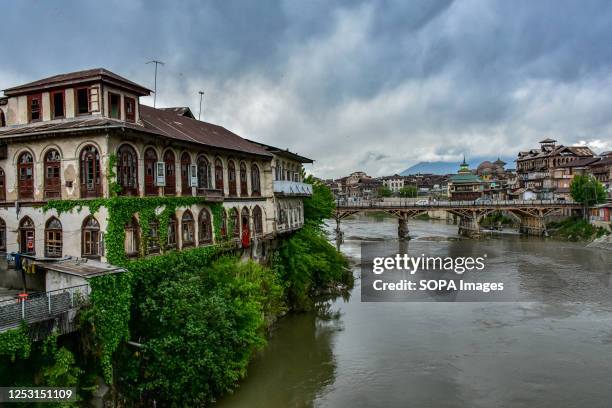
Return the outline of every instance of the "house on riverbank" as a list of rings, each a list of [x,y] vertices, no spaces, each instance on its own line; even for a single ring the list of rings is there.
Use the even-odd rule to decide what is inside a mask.
[[[107,202],[116,197],[156,204],[153,217],[149,215],[144,226],[141,213],[134,212],[123,226],[124,243],[119,243],[128,258],[152,256],[165,251],[228,243],[241,248],[248,256],[263,257],[282,235],[300,228],[304,223],[303,200],[312,194],[312,187],[302,181],[302,164],[312,160],[288,151],[248,140],[221,126],[195,119],[188,108],[157,109],[140,103],[140,97],[150,95],[150,90],[103,68],[98,68],[54,76],[6,89],[0,104],[0,252],[8,261],[0,272],[0,286],[39,291],[50,291],[47,274],[67,272],[58,266],[62,262],[105,266],[109,264],[109,247],[117,248],[116,242],[109,242],[109,228],[114,221]],[[16,258],[35,265],[26,280],[21,277],[23,266]],[[78,201],[78,211],[63,211],[59,208]],[[158,220],[166,207],[173,209],[164,222]]]

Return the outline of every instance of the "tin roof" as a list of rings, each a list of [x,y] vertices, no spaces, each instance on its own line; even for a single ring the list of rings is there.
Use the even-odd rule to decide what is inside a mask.
[[[82,83],[96,81],[104,81],[123,88],[126,88],[142,96],[151,94],[150,90],[136,83],[103,68],[96,68],[91,69],[56,75],[3,90],[6,96],[11,96],[63,86],[67,86]]]
[[[220,126],[179,115],[175,112],[158,109],[140,104],[140,118],[142,123],[133,123],[97,116],[80,117],[58,121],[38,122],[26,125],[4,128],[0,131],[0,139],[24,136],[31,136],[79,131],[104,130],[116,129],[121,130],[128,129],[186,142],[195,143],[200,145],[262,156],[271,158],[272,154],[258,144],[251,142]]]
[[[284,150],[280,148],[254,141],[248,140],[250,142],[262,147],[266,150],[277,155],[293,160],[303,163],[312,163],[315,161],[308,158],[292,152],[287,149]]]

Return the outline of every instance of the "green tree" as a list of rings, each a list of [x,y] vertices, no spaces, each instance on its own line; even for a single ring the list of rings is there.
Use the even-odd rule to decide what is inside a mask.
[[[334,196],[330,189],[320,181],[310,175],[304,179],[306,183],[313,185],[313,192],[312,196],[304,200],[304,217],[305,221],[312,221],[319,225],[322,225],[324,219],[331,218],[335,205]]]
[[[380,186],[382,187],[379,187],[377,192],[379,197],[390,197],[392,196],[392,192],[389,188],[385,186]]]
[[[405,186],[400,189],[399,192],[400,197],[416,197],[418,192],[416,186]]]
[[[604,186],[591,175],[576,175],[573,179],[570,185],[570,195],[575,201],[584,205],[585,206],[591,206],[596,204],[605,202],[607,198],[607,193]]]

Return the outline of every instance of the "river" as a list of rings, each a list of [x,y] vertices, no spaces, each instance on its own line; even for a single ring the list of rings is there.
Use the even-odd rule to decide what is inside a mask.
[[[340,298],[321,303],[318,312],[290,315],[280,320],[267,345],[250,364],[247,377],[233,394],[225,397],[215,406],[224,408],[239,407],[503,407],[611,407],[612,401],[612,252],[586,248],[581,244],[508,235],[470,241],[457,239],[457,226],[435,221],[410,221],[410,248],[433,248],[455,255],[464,246],[496,254],[491,268],[513,276],[521,292],[539,300],[535,302],[507,302],[361,303],[359,278],[349,299]],[[340,249],[353,261],[355,277],[359,277],[360,243],[369,240],[396,240],[397,222],[392,218],[358,216],[342,221],[345,241]]]

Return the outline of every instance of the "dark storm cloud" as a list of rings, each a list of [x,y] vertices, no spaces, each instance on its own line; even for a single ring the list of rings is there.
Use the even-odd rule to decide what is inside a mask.
[[[154,58],[167,62],[160,69],[158,103],[163,106],[182,105],[198,106],[198,89],[206,91],[203,118],[223,125],[247,137],[292,149],[317,160],[313,171],[323,176],[338,176],[357,169],[376,174],[395,173],[420,160],[460,160],[462,155],[495,158],[513,156],[517,150],[531,147],[543,137],[551,136],[565,143],[591,142],[596,149],[612,148],[612,46],[612,3],[605,1],[379,1],[279,1],[256,2],[250,1],[34,2],[5,2],[2,6],[0,88],[48,75],[102,65],[152,88],[152,66],[144,63]]]

